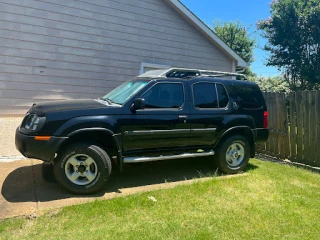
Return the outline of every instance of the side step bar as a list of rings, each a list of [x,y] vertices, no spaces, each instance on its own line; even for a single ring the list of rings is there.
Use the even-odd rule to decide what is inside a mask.
[[[176,159],[189,158],[197,157],[210,156],[214,155],[216,153],[213,151],[209,151],[211,152],[195,153],[186,153],[178,155],[173,155],[154,157],[124,157],[124,163],[131,163],[148,162],[164,160]]]

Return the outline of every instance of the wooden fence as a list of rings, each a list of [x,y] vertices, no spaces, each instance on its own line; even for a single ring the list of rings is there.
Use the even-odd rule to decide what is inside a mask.
[[[320,167],[320,91],[300,91],[287,94],[283,93],[264,93],[265,98],[269,114],[269,127],[270,133],[268,141],[263,144],[257,144],[257,152],[284,159],[288,159],[292,161]]]

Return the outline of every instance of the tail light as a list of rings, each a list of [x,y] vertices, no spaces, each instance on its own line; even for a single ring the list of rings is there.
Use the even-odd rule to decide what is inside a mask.
[[[264,111],[264,115],[263,128],[268,128],[268,112],[266,111]]]

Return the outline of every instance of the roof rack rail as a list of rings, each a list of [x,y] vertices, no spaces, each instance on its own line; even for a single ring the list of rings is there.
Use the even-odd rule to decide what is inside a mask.
[[[169,68],[171,69],[156,70],[147,72],[138,76],[138,78],[166,78],[170,77],[177,78],[187,78],[201,76],[217,77],[228,76],[237,76],[245,79],[242,80],[247,80],[247,77],[243,74],[238,73],[226,72],[211,70],[192,69],[184,68]]]

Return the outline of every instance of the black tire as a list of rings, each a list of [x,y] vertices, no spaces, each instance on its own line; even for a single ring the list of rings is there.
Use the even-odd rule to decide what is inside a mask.
[[[84,194],[82,195],[91,194],[97,192],[103,188],[108,180],[111,174],[112,168],[111,161],[108,155],[105,150],[98,146],[93,144],[87,144],[83,143],[81,144],[76,144],[66,148],[61,154],[59,154],[54,165],[54,174],[58,183],[66,189],[71,192],[75,194]],[[68,171],[75,173],[76,169],[80,170],[69,163],[71,157],[83,156],[81,155],[89,157],[94,161],[93,165],[91,164],[89,168],[93,166],[95,175],[94,179],[86,185],[85,182],[90,180],[83,176],[78,177],[76,181],[84,180],[84,185],[80,185],[75,183],[70,180],[67,174]],[[81,173],[85,174],[88,170],[84,172],[82,168]]]
[[[227,174],[235,174],[240,172],[245,169],[249,161],[250,155],[250,146],[248,141],[244,136],[240,135],[235,135],[224,140],[224,141],[218,148],[216,153],[216,157],[217,165],[220,171]],[[227,151],[229,154],[232,150],[231,146],[235,146],[237,147],[235,148],[240,150],[242,145],[242,147],[244,152],[242,162],[241,160],[240,162],[241,158],[239,158],[238,163],[234,164],[231,159],[231,158],[227,158]],[[234,154],[238,151],[236,149],[233,153],[232,158],[237,159],[237,154]]]
[[[50,182],[56,182],[56,181],[53,170],[53,164],[52,164],[45,162],[43,163],[42,164],[42,177],[45,181]]]

